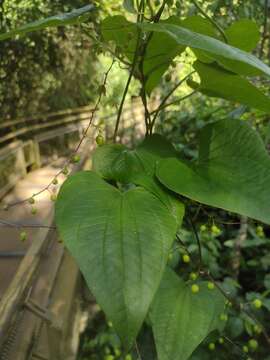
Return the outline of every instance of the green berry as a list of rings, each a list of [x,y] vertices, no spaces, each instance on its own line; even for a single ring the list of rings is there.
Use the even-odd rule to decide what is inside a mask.
[[[97,145],[101,146],[102,145],[105,143],[104,137],[100,134],[96,137],[96,141]]]
[[[51,193],[50,199],[53,203],[54,202],[57,200],[57,195],[53,193],[52,195]]]
[[[37,208],[36,207],[32,207],[31,210],[31,214],[33,215],[37,214]]]
[[[184,263],[190,263],[190,256],[187,254],[186,254],[182,256],[182,259]]]
[[[34,204],[35,202],[35,201],[34,197],[30,197],[32,198],[29,198],[28,202],[30,203],[28,204]]]
[[[215,287],[214,283],[210,282],[209,281],[207,286],[209,290],[213,290]]]
[[[201,232],[205,232],[207,230],[207,226],[203,224],[203,225],[200,226],[200,230]]]
[[[165,79],[166,82],[170,82],[172,78],[170,74],[166,74]]]
[[[192,273],[191,272],[189,276],[190,278],[190,279],[194,281],[198,278],[198,274],[197,274],[193,272]]]
[[[126,354],[125,360],[132,360],[132,357],[129,353],[127,356]]]
[[[218,341],[220,345],[221,344],[224,344],[224,340],[221,336]]]
[[[212,225],[211,230],[212,234],[216,236],[219,236],[221,232],[221,231],[216,225]]]
[[[110,320],[108,323],[108,327],[111,328],[113,327],[113,324]]]
[[[260,334],[261,334],[262,330],[260,326],[256,325],[255,324],[253,328],[255,333]]]
[[[260,237],[264,237],[264,230],[262,226],[257,226],[256,230],[256,234]]]
[[[20,234],[20,241],[24,242],[25,241],[27,240],[27,233],[24,231],[23,230]]]
[[[76,163],[80,162],[81,159],[79,155],[74,155],[71,160],[71,162],[75,164]]]
[[[57,178],[54,178],[52,182],[53,185],[57,185],[58,183],[58,182]]]
[[[248,346],[244,345],[242,349],[244,353],[248,353],[249,351]]]
[[[208,346],[209,350],[213,351],[214,349],[215,351],[216,345],[215,347],[215,343],[210,343]]]
[[[120,357],[121,353],[120,349],[118,348],[114,348],[114,352],[116,357]]]
[[[193,293],[195,294],[198,293],[200,289],[198,285],[197,284],[193,284],[191,287],[192,294]]]
[[[258,345],[259,345],[257,340],[255,339],[250,339],[248,343],[248,347],[253,351],[256,351],[258,347]]]
[[[68,175],[69,171],[67,167],[68,166],[65,166],[62,171],[62,172],[64,175]]]
[[[227,314],[224,314],[224,313],[220,315],[220,320],[223,321],[227,321],[228,319],[228,318]]]
[[[260,309],[262,306],[262,301],[260,299],[256,299],[253,301],[253,305],[256,309]]]

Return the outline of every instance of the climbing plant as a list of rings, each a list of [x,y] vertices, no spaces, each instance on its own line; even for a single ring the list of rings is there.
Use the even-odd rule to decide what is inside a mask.
[[[206,124],[201,131],[198,142],[199,151],[196,159],[188,162],[167,139],[155,132],[156,121],[161,110],[168,105],[168,100],[175,90],[184,84],[190,88],[190,92],[185,98],[197,93],[246,105],[266,113],[270,113],[270,99],[258,86],[258,77],[270,77],[270,68],[251,53],[260,41],[259,29],[252,20],[242,19],[223,29],[214,19],[209,17],[196,1],[192,1],[201,13],[184,19],[172,14],[174,1],[125,0],[121,12],[126,15],[110,15],[103,20],[96,29],[89,29],[86,23],[91,6],[22,27],[7,34],[0,35],[1,39],[50,26],[64,25],[80,21],[84,30],[89,32],[115,60],[122,62],[130,73],[118,111],[113,138],[105,142],[100,134],[97,139],[98,147],[94,153],[92,170],[80,172],[68,178],[62,186],[56,204],[56,223],[61,237],[78,264],[91,291],[119,336],[126,353],[133,347],[140,330],[145,323],[152,328],[158,359],[163,360],[185,360],[189,358],[201,342],[213,331],[222,332],[227,307],[231,305],[224,293],[202,262],[200,240],[196,231],[198,251],[197,273],[189,277],[181,276],[168,267],[169,254],[176,241],[180,242],[179,231],[186,211],[187,199],[255,219],[270,225],[270,158],[260,137],[246,122],[228,117],[216,122]],[[118,131],[124,104],[132,78],[141,83],[140,95],[145,111],[145,137],[136,148],[130,149],[119,143]],[[150,110],[149,104],[152,97],[156,97],[163,77],[169,82],[168,69],[173,65],[177,77],[181,71],[181,66],[175,66],[175,60],[179,62],[191,51],[192,71],[186,76],[162,99],[155,110]],[[184,262],[190,261],[189,255],[185,253]],[[104,84],[101,90],[104,95],[106,91]]]

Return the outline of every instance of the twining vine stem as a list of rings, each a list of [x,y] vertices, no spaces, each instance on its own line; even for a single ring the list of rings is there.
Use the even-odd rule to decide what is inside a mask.
[[[62,174],[64,169],[72,163],[72,160],[79,150],[83,142],[87,136],[88,131],[90,128],[94,119],[95,114],[98,110],[103,95],[105,95],[107,80],[110,72],[115,62],[115,58],[113,58],[112,62],[108,69],[104,74],[104,77],[102,85],[100,86],[98,99],[97,100],[94,109],[91,110],[91,113],[89,121],[87,126],[85,130],[84,128],[83,134],[77,145],[73,151],[72,152],[70,156],[65,162],[63,168],[59,171],[56,174],[50,182],[44,188],[39,191],[35,193],[29,198],[24,199],[13,203],[7,204],[4,206],[4,210],[8,210],[13,207],[24,203],[29,201],[31,199],[36,197],[46,191],[49,191],[49,189],[53,184],[55,179],[61,174]]]

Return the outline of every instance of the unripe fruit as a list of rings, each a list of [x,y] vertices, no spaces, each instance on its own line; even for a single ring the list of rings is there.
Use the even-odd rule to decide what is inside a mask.
[[[244,353],[248,353],[249,351],[248,346],[244,345],[242,349]]]
[[[256,325],[254,325],[254,329],[253,327],[255,333],[260,334],[261,334],[262,330],[260,326]]]
[[[51,194],[50,199],[51,201],[55,202],[57,199],[57,195],[55,194]]]
[[[168,82],[170,82],[172,78],[170,74],[167,74],[165,77],[165,81]]]
[[[115,358],[115,356],[111,355],[106,355],[104,359],[105,360],[114,360]]]
[[[253,351],[256,351],[258,347],[258,345],[259,345],[257,340],[255,339],[250,339],[248,343],[249,348]]]
[[[215,347],[216,347],[214,343],[210,343],[208,346],[209,350],[213,351],[214,349],[215,351]]]
[[[100,134],[96,137],[96,141],[97,145],[101,146],[102,145],[105,143],[104,137]]]
[[[58,183],[58,182],[57,178],[54,178],[52,182],[53,185],[57,185]]]
[[[37,214],[37,208],[33,207],[31,209],[31,214],[33,215]]]
[[[182,259],[184,263],[190,263],[190,256],[186,254],[184,255],[183,255]]]
[[[35,202],[35,201],[34,197],[30,197],[32,198],[29,198],[28,202],[30,203],[28,204],[34,204]]]
[[[212,225],[211,230],[212,234],[216,236],[220,235],[221,231],[216,225]]]
[[[126,354],[125,360],[132,360],[132,357],[129,353],[127,356]]]
[[[27,233],[24,231],[23,230],[20,234],[20,241],[25,242],[23,241],[27,240]]]
[[[256,299],[253,301],[253,305],[256,309],[260,309],[262,306],[262,301],[260,299]]]
[[[213,290],[215,287],[214,283],[210,282],[208,282],[208,286],[207,284],[209,290]]]
[[[264,230],[262,226],[257,226],[256,230],[256,234],[260,237],[264,237]]]
[[[192,294],[193,293],[195,294],[198,293],[200,289],[198,285],[197,284],[193,284],[191,287]]]
[[[68,175],[69,171],[67,167],[65,166],[62,171],[62,172],[64,175]]]
[[[205,232],[207,229],[206,224],[205,226],[204,224],[200,226],[200,230],[201,232]]]
[[[221,339],[220,337],[218,341],[220,344],[224,344],[224,340],[221,336]]]
[[[197,274],[193,272],[192,273],[191,272],[189,276],[190,278],[190,279],[194,281],[198,278],[198,274]]]
[[[80,162],[81,159],[79,155],[74,155],[71,160],[71,162],[75,164],[76,163]]]
[[[220,320],[223,321],[227,321],[228,319],[228,318],[227,314],[224,314],[224,313],[220,315]]]

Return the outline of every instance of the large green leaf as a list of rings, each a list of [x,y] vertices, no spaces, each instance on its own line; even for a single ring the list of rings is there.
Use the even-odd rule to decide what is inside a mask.
[[[251,217],[266,223],[270,224],[270,158],[265,149],[263,142],[257,133],[244,122],[237,120],[232,120],[226,119],[221,121],[207,125],[203,130],[200,137],[200,142],[199,161],[195,164],[187,164],[175,158],[161,160],[157,168],[157,175],[160,181],[169,189],[199,202]]]
[[[198,282],[200,290],[197,294],[193,294],[189,284],[182,281],[172,270],[166,269],[161,285],[155,297],[150,313],[150,319],[152,323],[155,341],[159,360],[187,360],[197,347],[206,337],[211,332],[219,327],[220,319],[220,314],[224,311],[225,300],[222,294],[216,289],[209,290],[205,282]]]
[[[112,322],[126,348],[130,348],[140,328],[160,282],[166,263],[169,251],[174,239],[176,230],[176,221],[165,206],[152,194],[141,188],[137,188],[123,192],[105,182],[95,172],[88,171],[78,173],[68,179],[62,187],[56,205],[56,221],[61,237],[69,250],[76,260],[84,276],[89,287],[107,316]]]
[[[118,144],[108,144],[97,148],[93,155],[93,170],[95,171],[106,180],[113,180],[125,183],[131,183],[142,186],[160,199],[168,208],[178,220],[181,224],[184,213],[184,208],[182,203],[176,199],[156,180],[155,176],[156,164],[160,159],[175,156],[176,152],[172,145],[165,139],[161,136],[156,134],[145,139],[140,146],[133,150],[129,150],[125,146]]]
[[[49,27],[54,27],[70,25],[83,22],[87,20],[90,16],[90,12],[94,9],[94,6],[90,4],[78,9],[76,9],[70,12],[57,15],[44,19],[29,23],[18,28],[10,31],[6,33],[0,33],[0,41],[8,39],[14,37],[14,36],[36,31]]]
[[[171,24],[153,24],[145,23],[140,26],[146,31],[152,31],[167,34],[180,45],[188,46],[193,49],[197,49],[204,50],[208,56],[219,62],[223,66],[237,73],[247,75],[256,75],[264,73],[270,77],[270,68],[261,61],[251,54],[237,48],[224,43],[214,38],[190,30],[182,26]]]
[[[232,24],[230,27],[225,30],[225,33],[229,44],[236,47],[248,52],[253,50],[257,45],[260,39],[260,33],[259,28],[255,22],[249,19],[241,19]]]
[[[193,65],[195,70],[198,72],[201,80],[201,84],[197,89],[201,92],[209,96],[217,97],[241,103],[260,110],[270,113],[270,99],[251,83],[247,80],[214,64],[210,65],[204,64],[202,62],[196,61]]]

